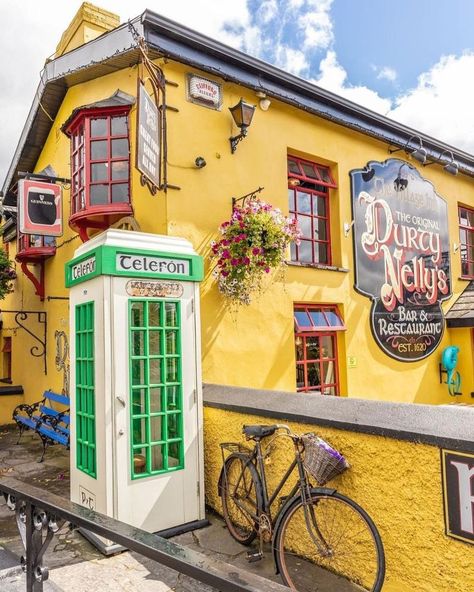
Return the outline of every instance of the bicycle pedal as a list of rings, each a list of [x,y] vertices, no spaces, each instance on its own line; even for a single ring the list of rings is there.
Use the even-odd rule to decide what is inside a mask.
[[[247,554],[247,560],[249,563],[253,563],[259,561],[263,559],[263,553],[259,551],[255,552],[248,551]]]

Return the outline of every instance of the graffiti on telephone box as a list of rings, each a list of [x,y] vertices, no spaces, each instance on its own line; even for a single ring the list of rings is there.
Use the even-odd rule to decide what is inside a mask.
[[[417,170],[405,161],[390,159],[384,162],[370,161],[365,168],[351,171],[354,255],[355,263],[355,289],[372,300],[370,320],[372,333],[378,345],[386,354],[400,361],[411,362],[420,360],[431,354],[439,344],[444,331],[445,322],[440,303],[451,296],[448,225],[447,220],[447,203],[436,192],[432,184],[421,176]]]

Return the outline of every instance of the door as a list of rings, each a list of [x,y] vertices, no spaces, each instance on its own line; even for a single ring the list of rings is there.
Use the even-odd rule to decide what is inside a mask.
[[[115,412],[115,441],[116,517],[125,522],[153,532],[199,519],[199,457],[198,412],[196,394],[196,341],[194,311],[194,288],[191,282],[174,283],[180,287],[175,292],[179,297],[164,298],[149,296],[158,291],[152,287],[158,283],[153,280],[140,282],[144,288],[138,291],[148,296],[136,296],[136,282],[121,278],[113,278],[112,341],[113,345],[112,396]]]

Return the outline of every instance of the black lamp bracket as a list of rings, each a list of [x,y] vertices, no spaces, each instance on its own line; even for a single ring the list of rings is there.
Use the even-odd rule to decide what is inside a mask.
[[[237,204],[241,202],[243,207],[245,204],[247,199],[251,199],[255,196],[262,191],[263,191],[264,187],[258,187],[257,189],[245,195],[238,198],[233,197],[232,200],[232,211],[234,211]]]
[[[229,139],[231,147],[231,153],[233,154],[236,150],[238,143],[247,136],[247,128],[243,126],[241,133],[236,136],[230,137]]]
[[[1,314],[15,314],[14,320],[18,328],[24,329],[32,338],[36,340],[39,344],[31,347],[30,354],[35,357],[42,357],[44,364],[44,374],[47,375],[47,360],[46,356],[47,352],[47,343],[46,339],[47,335],[47,313],[42,311],[9,310],[1,309]],[[26,322],[31,316],[36,316],[36,321],[43,326],[43,333],[42,338],[35,334],[22,323]]]

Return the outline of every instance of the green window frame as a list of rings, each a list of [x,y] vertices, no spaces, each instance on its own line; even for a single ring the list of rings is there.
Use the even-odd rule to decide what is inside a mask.
[[[183,469],[184,464],[182,382],[180,300],[144,299],[129,299],[129,321],[131,428],[131,478],[135,479]]]
[[[76,396],[76,462],[77,468],[92,477],[97,479],[96,438],[95,393],[94,335],[94,302],[83,303],[75,307],[75,346]]]

